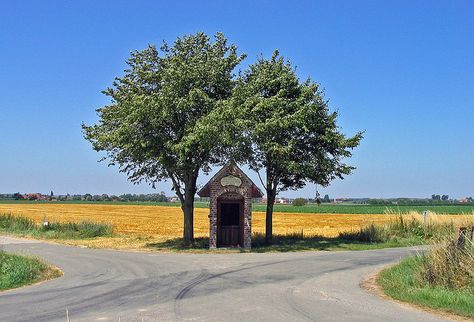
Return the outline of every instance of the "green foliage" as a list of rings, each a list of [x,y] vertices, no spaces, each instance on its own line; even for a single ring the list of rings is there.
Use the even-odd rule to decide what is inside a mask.
[[[307,199],[303,198],[297,198],[293,200],[292,205],[295,206],[299,207],[303,206],[307,204]]]
[[[231,96],[234,85],[233,70],[245,56],[238,55],[236,45],[227,45],[227,40],[222,33],[216,34],[214,43],[203,32],[177,39],[171,47],[165,43],[158,49],[151,45],[141,51],[134,51],[127,62],[128,66],[124,76],[116,79],[111,87],[103,92],[112,99],[111,104],[98,109],[99,123],[91,126],[83,125],[85,138],[90,141],[96,151],[104,151],[111,164],[117,164],[133,183],[144,181],[153,183],[170,178],[174,190],[181,201],[185,217],[184,237],[189,243],[193,238],[193,206],[197,177],[200,171],[209,172],[211,165],[220,163],[222,159],[221,125],[214,119],[217,114],[211,112],[221,106],[225,106],[225,101]]]
[[[57,270],[49,268],[50,267],[38,259],[11,254],[0,251],[0,290],[4,290],[18,287],[36,282],[40,280],[54,277],[58,277],[61,273]]]
[[[46,225],[36,225],[34,221],[26,217],[18,216],[14,216],[10,214],[0,214],[0,231],[2,230],[7,232],[20,233],[44,238],[63,239],[78,239],[91,238],[103,236],[108,236],[113,233],[113,229],[111,225],[102,223],[96,223],[88,221],[83,221],[79,223],[75,223],[67,222],[68,223],[51,222]]]
[[[338,113],[329,111],[328,103],[318,84],[309,80],[301,82],[298,78],[293,67],[275,51],[271,59],[260,59],[248,69],[239,81],[233,101],[241,110],[241,124],[244,130],[240,138],[248,143],[246,153],[243,157],[255,171],[266,169],[267,179],[266,190],[280,191],[301,188],[307,180],[325,186],[332,180],[350,174],[354,168],[343,163],[341,159],[352,156],[350,150],[358,145],[362,137],[361,132],[349,138],[340,132],[336,122]]]
[[[227,45],[227,39],[221,34],[217,34],[213,44],[203,32],[177,39],[171,48],[165,43],[159,50],[152,45],[142,51],[134,51],[127,63],[129,67],[124,76],[115,80],[112,87],[103,92],[112,99],[112,103],[97,110],[100,120],[98,124],[91,126],[83,125],[85,137],[92,143],[95,150],[107,152],[107,156],[111,163],[119,165],[121,170],[129,175],[129,179],[134,182],[147,181],[154,182],[170,178],[179,183],[189,181],[188,176],[197,173],[200,169],[209,170],[209,166],[217,161],[214,153],[218,143],[218,135],[209,137],[203,123],[209,113],[230,96],[233,86],[232,71],[243,58],[237,54],[236,45]],[[181,186],[175,184],[178,193],[182,193]]]
[[[273,211],[273,203],[278,192],[302,187],[309,181],[326,186],[332,180],[350,174],[354,168],[343,163],[343,159],[351,156],[350,150],[358,146],[363,134],[359,133],[348,139],[340,130],[336,122],[338,113],[329,111],[328,103],[318,84],[308,79],[304,82],[300,81],[290,62],[286,63],[276,50],[270,59],[260,58],[256,63],[252,64],[239,80],[232,99],[234,115],[240,131],[236,135],[241,145],[235,158],[249,164],[250,168],[258,172],[264,168],[267,182],[262,182],[267,194],[266,227],[267,241],[271,240],[272,230],[271,218]]]

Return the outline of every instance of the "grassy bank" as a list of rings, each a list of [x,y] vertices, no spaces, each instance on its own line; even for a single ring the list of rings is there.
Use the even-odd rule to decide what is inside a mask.
[[[13,254],[8,254],[0,250],[0,291],[14,288],[58,277],[62,275],[61,271],[55,268],[50,266],[36,258],[26,257]]]
[[[399,240],[401,241],[391,241],[379,243],[365,242],[354,240],[343,240],[337,237],[309,236],[303,237],[298,234],[278,235],[273,235],[273,240],[271,244],[266,244],[264,234],[257,233],[252,236],[252,247],[251,252],[257,253],[278,252],[318,251],[362,250],[377,249],[392,247],[412,246],[414,244],[409,241]],[[181,252],[204,253],[209,252],[209,238],[204,237],[200,238],[196,238],[194,243],[190,245],[184,243],[181,238],[170,239],[162,242],[153,242],[145,244],[145,248],[152,250]],[[214,252],[246,252],[246,250],[237,248],[238,249],[218,249]]]
[[[449,312],[468,317],[474,318],[474,246],[469,241],[465,247],[458,247],[453,241],[446,241],[439,244],[426,254],[407,259],[393,267],[382,271],[378,278],[378,282],[385,293],[395,299]]]
[[[33,220],[27,217],[19,216],[14,216],[10,214],[0,214],[0,231],[21,235],[25,235],[33,237],[51,239],[77,239],[92,238],[111,235],[113,231],[112,226],[107,224],[84,221],[78,223],[70,222],[63,223],[57,222],[44,222],[40,224],[36,224]]]

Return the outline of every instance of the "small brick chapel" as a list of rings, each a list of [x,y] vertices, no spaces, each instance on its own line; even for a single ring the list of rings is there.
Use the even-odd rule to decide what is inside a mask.
[[[250,249],[251,245],[252,203],[253,198],[261,198],[264,194],[247,175],[233,162],[229,162],[213,176],[210,180],[197,194],[201,197],[210,197],[210,212],[209,217],[210,221],[209,244],[209,248],[224,247],[239,247]]]

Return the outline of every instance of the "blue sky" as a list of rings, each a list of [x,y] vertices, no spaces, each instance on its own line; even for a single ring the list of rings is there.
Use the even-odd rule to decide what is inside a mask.
[[[98,193],[147,193],[155,191],[146,185],[133,185],[117,170],[97,161],[100,157],[82,137],[80,124],[97,122],[95,109],[109,102],[101,91],[111,84],[114,77],[121,75],[131,50],[142,49],[149,43],[159,44],[164,40],[171,42],[178,36],[203,31],[209,34],[221,31],[248,56],[243,68],[261,54],[268,57],[275,48],[296,65],[301,78],[310,76],[324,87],[332,108],[340,112],[340,125],[345,133],[351,134],[358,130],[366,130],[365,138],[349,162],[358,168],[353,175],[319,190],[333,197],[426,197],[434,193],[460,197],[474,195],[474,21],[474,1],[347,1],[227,1],[8,1],[3,1],[0,8],[0,192]],[[314,196],[314,185],[298,191],[283,193],[284,196]],[[163,182],[156,189],[170,194],[170,183]],[[199,182],[203,184],[207,177],[201,176]]]

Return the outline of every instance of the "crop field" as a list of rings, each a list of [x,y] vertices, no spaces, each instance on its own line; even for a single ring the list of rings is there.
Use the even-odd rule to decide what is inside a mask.
[[[388,205],[344,204],[323,204],[319,205],[313,204],[309,204],[301,207],[297,207],[290,205],[277,205],[274,206],[274,210],[280,212],[311,213],[357,214],[373,214],[398,213],[406,214],[414,212],[422,213],[425,210],[432,213],[443,214],[470,214],[474,213],[474,205],[464,205],[460,204],[446,205],[426,205],[422,206],[418,205]],[[260,204],[255,204],[254,209],[258,211],[265,211],[266,205]]]
[[[92,247],[127,248],[141,248],[147,243],[157,242],[182,236],[183,228],[183,216],[180,207],[97,204],[69,204],[37,203],[7,204],[0,204],[0,213],[26,216],[38,222],[44,220],[65,222],[69,221],[76,222],[87,220],[112,224],[117,237],[101,237],[93,240],[71,241],[74,245],[78,243]],[[328,237],[333,237],[344,231],[355,230],[364,225],[372,223],[383,224],[395,218],[396,214],[316,214],[275,212],[273,221],[274,233],[284,235],[303,232],[304,236],[311,236],[318,235]],[[195,208],[195,237],[207,237],[209,228],[208,216],[209,210],[205,208]],[[264,212],[253,211],[253,232],[264,233]],[[431,215],[438,220],[457,220],[466,216],[452,215]],[[413,216],[422,216],[416,213],[412,213]]]
[[[313,204],[309,204],[300,207],[296,207],[290,204],[274,204],[274,211],[278,212],[287,213],[336,214],[366,214],[409,213],[416,212],[421,213],[426,210],[431,213],[444,214],[470,214],[474,213],[474,204],[458,204],[424,205],[379,205],[357,204],[323,204],[319,205]],[[94,205],[126,205],[149,206],[155,206],[180,207],[180,203],[176,202],[139,202],[85,201],[55,201],[54,204],[85,205],[89,204]],[[0,204],[32,204],[36,205],[41,204],[50,204],[53,202],[45,201],[30,201],[0,200]],[[253,210],[264,212],[267,205],[260,203],[253,203]],[[208,208],[209,204],[206,202],[195,202],[195,208]]]

